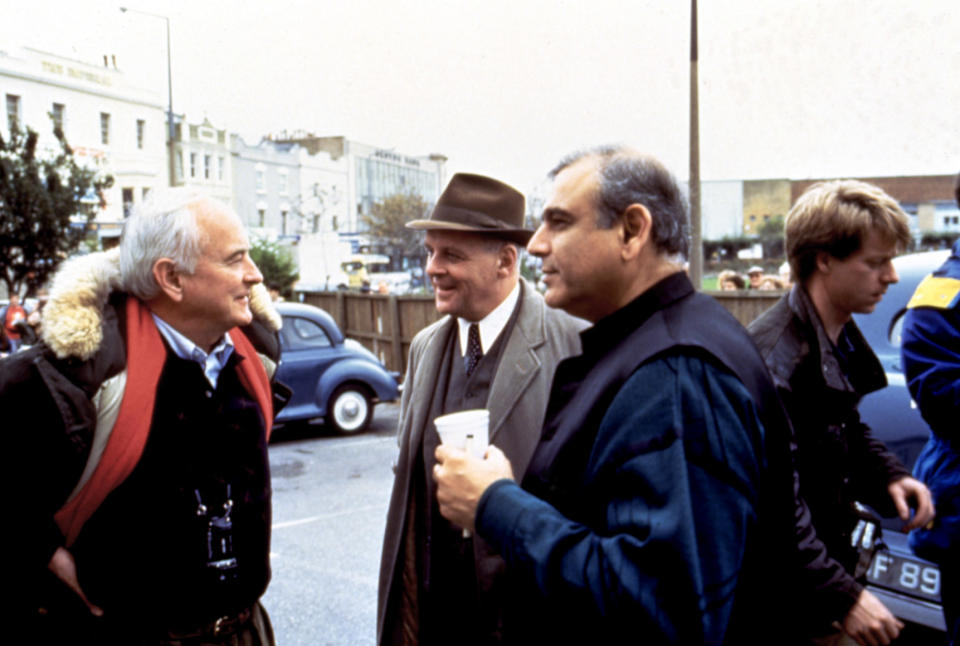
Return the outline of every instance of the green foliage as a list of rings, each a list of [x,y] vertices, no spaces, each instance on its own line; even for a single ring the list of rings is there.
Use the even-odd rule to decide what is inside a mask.
[[[737,258],[737,254],[740,250],[748,248],[755,244],[756,240],[752,237],[742,236],[733,237],[729,236],[725,236],[719,240],[703,240],[703,250],[704,258],[710,261],[723,261]]]
[[[764,222],[759,226],[758,231],[759,238],[762,246],[764,258],[775,258],[783,256],[785,252],[784,243],[784,217],[779,215]]]
[[[45,150],[38,145],[39,134],[28,126],[25,130],[15,126],[7,140],[0,134],[0,276],[10,293],[29,294],[47,282],[65,258],[79,246],[86,234],[85,228],[102,205],[102,191],[113,185],[113,178],[78,164],[61,130],[54,128],[57,144],[54,150]],[[87,194],[99,196],[100,203],[91,203],[81,200]],[[83,226],[71,227],[71,221]]]
[[[757,229],[758,234],[761,239],[768,239],[783,238],[784,234],[784,216],[778,215],[763,222]]]
[[[411,191],[406,193],[398,193],[387,197],[372,206],[370,214],[361,215],[361,220],[366,226],[371,236],[379,239],[380,243],[393,248],[392,256],[422,258],[424,254],[422,246],[422,232],[406,228],[406,223],[424,217],[428,208],[426,201],[417,193]]]
[[[261,238],[253,241],[250,250],[250,256],[260,270],[264,278],[264,283],[269,287],[276,287],[284,297],[292,297],[292,285],[299,277],[295,259],[288,248],[274,241],[270,241]]]

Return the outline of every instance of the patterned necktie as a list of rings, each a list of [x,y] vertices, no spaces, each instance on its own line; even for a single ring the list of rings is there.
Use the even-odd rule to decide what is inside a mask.
[[[466,355],[464,357],[464,365],[467,376],[470,376],[477,366],[483,355],[482,348],[480,341],[479,330],[478,324],[472,323],[469,327]]]

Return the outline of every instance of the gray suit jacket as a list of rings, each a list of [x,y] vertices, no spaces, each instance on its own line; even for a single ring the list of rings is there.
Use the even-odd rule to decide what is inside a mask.
[[[516,480],[521,479],[539,439],[555,368],[561,360],[580,353],[579,332],[587,326],[587,322],[546,306],[542,296],[525,280],[521,279],[521,308],[517,321],[505,343],[491,388],[487,406],[490,411],[490,442],[502,450],[511,462]],[[398,433],[399,455],[395,471],[395,480],[388,510],[379,581],[377,624],[377,644],[389,643],[393,623],[402,620],[396,616],[395,581],[398,559],[402,546],[406,513],[410,501],[412,470],[425,431],[432,428],[428,407],[421,402],[423,393],[432,393],[438,386],[437,379],[444,356],[444,343],[456,321],[454,317],[446,316],[419,332],[411,343],[400,408]],[[477,573],[484,572],[483,554],[478,554]]]

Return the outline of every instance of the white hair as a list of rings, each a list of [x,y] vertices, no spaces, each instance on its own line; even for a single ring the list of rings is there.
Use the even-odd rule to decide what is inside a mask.
[[[145,201],[136,205],[125,223],[120,243],[120,277],[124,290],[145,301],[154,298],[160,289],[153,275],[153,265],[161,258],[170,258],[178,270],[189,274],[194,271],[200,256],[203,242],[197,220],[197,212],[189,207],[195,203],[212,199],[208,195],[191,188],[180,187],[153,190]]]

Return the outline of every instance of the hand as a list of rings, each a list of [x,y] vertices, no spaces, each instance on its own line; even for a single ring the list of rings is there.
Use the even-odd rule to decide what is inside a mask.
[[[441,514],[453,523],[469,531],[474,531],[476,509],[480,499],[487,488],[494,482],[505,478],[510,479],[514,478],[510,462],[498,448],[491,445],[487,450],[483,460],[478,459],[461,450],[441,445],[436,448],[435,456],[437,461],[432,473],[438,485],[437,496]]]
[[[103,610],[89,601],[80,587],[76,571],[75,561],[71,553],[65,548],[61,546],[55,552],[48,564],[48,569],[66,584],[70,589],[74,591],[87,606],[92,614],[99,617],[103,615]]]
[[[899,517],[904,521],[904,531],[908,531],[927,525],[936,516],[931,493],[928,488],[921,482],[909,476],[905,476],[888,485],[888,491],[897,509]],[[915,509],[912,520],[910,514],[910,501],[913,501]]]
[[[904,625],[871,593],[867,590],[863,589],[855,604],[849,611],[843,621],[842,628],[861,646],[885,646],[891,643],[899,634]]]

